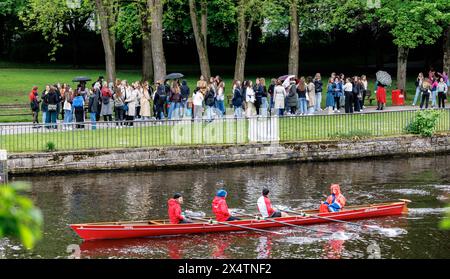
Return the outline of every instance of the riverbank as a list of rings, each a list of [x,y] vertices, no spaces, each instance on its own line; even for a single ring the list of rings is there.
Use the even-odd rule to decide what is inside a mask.
[[[408,135],[378,138],[370,138],[358,140],[335,140],[253,144],[231,145],[209,145],[186,147],[169,147],[80,151],[10,154],[8,156],[8,170],[11,175],[35,175],[68,174],[82,172],[108,172],[114,170],[151,170],[208,167],[222,165],[240,165],[269,164],[287,162],[307,162],[344,160],[383,157],[428,155],[435,154],[447,154],[450,150],[450,133],[441,133],[429,138]]]

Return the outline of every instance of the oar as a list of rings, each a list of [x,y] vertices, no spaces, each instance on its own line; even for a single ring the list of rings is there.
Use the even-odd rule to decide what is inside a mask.
[[[243,229],[248,230],[254,231],[262,233],[268,233],[280,235],[286,235],[283,233],[272,231],[255,228],[250,227],[236,224],[231,224],[227,222],[214,221],[202,218],[196,217],[191,217],[193,216],[189,217],[194,220],[198,220],[210,223],[210,224],[214,224],[211,222],[215,222],[215,223]]]
[[[334,219],[332,218],[315,215],[305,214],[307,213],[301,212],[299,214],[299,212],[288,210],[280,210],[282,211],[296,215],[302,216],[305,217],[311,217],[326,220],[334,222],[342,223],[365,228],[364,227],[372,229],[377,229],[379,228],[377,228],[370,226],[356,223],[352,222]],[[381,228],[379,229],[380,231],[381,229]]]
[[[287,226],[289,226],[300,229],[312,231],[319,233],[329,234],[333,234],[333,232],[318,230],[311,228],[303,226],[292,224],[289,223],[276,220],[267,218],[262,218],[262,220],[280,224]],[[260,216],[257,216],[240,212],[239,214],[250,217],[254,217],[260,220]]]

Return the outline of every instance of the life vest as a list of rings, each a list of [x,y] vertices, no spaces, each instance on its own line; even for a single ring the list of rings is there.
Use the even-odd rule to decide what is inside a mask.
[[[262,217],[266,218],[272,216],[272,214],[276,211],[272,208],[271,203],[271,202],[269,198],[265,196],[261,196],[258,200],[257,202],[257,206],[260,213],[261,213]]]
[[[181,214],[182,210],[181,211],[181,206],[177,200],[173,198],[168,201],[168,213],[171,225],[172,224],[177,224],[181,221],[185,219],[184,218]]]
[[[340,187],[338,184],[332,184],[330,188],[331,194],[324,203],[320,205],[319,211],[320,213],[327,212],[337,212],[344,208],[346,201],[345,197],[341,194]]]
[[[220,197],[216,196],[213,201],[212,204],[212,210],[216,217],[216,220],[220,222],[226,221],[231,215],[230,215],[226,201],[224,197]]]

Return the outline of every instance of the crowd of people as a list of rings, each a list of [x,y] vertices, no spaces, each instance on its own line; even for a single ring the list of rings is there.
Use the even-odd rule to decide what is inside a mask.
[[[40,95],[37,87],[33,87],[29,96],[34,124],[39,124],[39,111],[48,129],[57,128],[56,122],[59,117],[67,124],[76,122],[75,128],[84,128],[82,122],[86,121],[87,111],[94,130],[97,123],[102,116],[104,121],[115,121],[117,128],[132,126],[135,120],[194,118],[211,120],[226,115],[225,96],[225,84],[220,76],[212,77],[208,80],[201,76],[192,92],[185,80],[159,80],[153,86],[146,82],[136,82],[129,84],[125,79],[107,83],[102,76],[88,88],[86,82],[80,82],[75,89],[66,84],[47,85]],[[321,111],[322,97],[325,97],[325,110],[329,113],[340,113],[342,108],[347,113],[362,112],[365,108],[365,102],[372,94],[365,75],[348,77],[343,74],[332,73],[325,84],[320,74],[314,76],[302,77],[288,76],[278,79],[272,79],[268,87],[264,78],[257,78],[254,83],[250,80],[241,81],[235,80],[231,86],[230,105],[233,109],[235,118],[245,117],[277,115],[311,115]],[[428,108],[429,96],[433,107],[444,108],[449,85],[448,73],[438,73],[431,69],[427,78],[420,72],[416,82],[416,90],[413,107],[421,97],[420,107]],[[386,86],[376,81],[374,92],[378,110],[384,110],[386,103]],[[71,129],[72,125],[66,125],[65,129]]]
[[[445,108],[445,101],[447,98],[448,89],[450,85],[449,75],[445,71],[442,73],[437,72],[433,69],[429,70],[428,77],[424,77],[424,73],[419,73],[415,83],[416,89],[414,99],[412,105],[415,107],[420,96],[420,108],[422,109],[423,107],[428,108],[429,100],[431,96],[431,107],[434,108],[436,107],[436,100],[438,104],[437,107],[440,108]]]

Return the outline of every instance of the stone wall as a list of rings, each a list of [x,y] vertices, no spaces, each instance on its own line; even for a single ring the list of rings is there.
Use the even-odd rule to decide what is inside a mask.
[[[376,138],[352,141],[352,140],[302,142],[272,144],[256,144],[238,145],[153,148],[61,152],[24,154],[9,154],[8,159],[9,172],[16,175],[25,174],[37,174],[54,173],[54,171],[71,173],[75,172],[94,171],[146,169],[197,167],[220,165],[270,163],[290,161],[321,161],[379,157],[384,156],[407,156],[446,153],[450,150],[450,134],[443,134],[428,138],[412,136],[404,136],[385,138]]]

